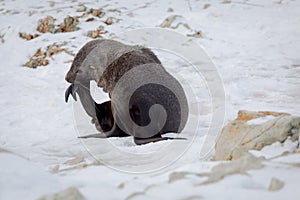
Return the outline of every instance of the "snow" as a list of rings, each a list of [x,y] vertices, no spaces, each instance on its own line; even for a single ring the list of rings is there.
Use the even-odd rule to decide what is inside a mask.
[[[169,15],[181,15],[174,23],[187,23],[191,29],[181,26],[171,30],[184,35],[191,35],[196,31],[201,31],[203,38],[189,38],[204,49],[215,65],[224,84],[226,103],[224,124],[235,117],[238,110],[270,110],[300,116],[300,95],[299,91],[300,79],[300,28],[299,1],[281,0],[225,1],[196,0],[164,1],[153,0],[133,1],[95,1],[83,0],[53,1],[55,6],[51,6],[51,1],[34,0],[20,1],[1,1],[0,2],[0,51],[1,69],[0,74],[1,114],[0,148],[9,150],[14,154],[0,152],[0,199],[33,199],[62,190],[71,186],[76,186],[86,199],[151,199],[156,198],[179,199],[251,199],[255,198],[274,199],[292,198],[300,194],[298,189],[300,177],[299,169],[300,153],[279,157],[281,153],[294,150],[298,144],[288,140],[283,144],[274,144],[252,154],[269,158],[262,169],[249,171],[247,175],[239,174],[228,176],[216,183],[205,185],[199,185],[205,179],[192,174],[210,172],[211,168],[219,163],[200,159],[202,147],[205,143],[213,143],[211,135],[205,136],[211,124],[212,108],[209,89],[206,83],[206,76],[199,77],[192,68],[188,67],[184,59],[162,49],[153,49],[167,69],[175,76],[188,82],[196,97],[197,102],[192,102],[200,109],[192,114],[200,116],[190,119],[191,127],[186,129],[177,137],[184,137],[188,140],[165,141],[141,146],[135,146],[131,138],[112,138],[105,140],[81,140],[76,137],[80,134],[91,133],[95,131],[88,117],[84,114],[79,104],[64,103],[64,91],[69,85],[64,78],[73,57],[65,53],[53,56],[48,66],[31,69],[22,66],[39,49],[54,43],[68,42],[64,47],[75,53],[87,42],[92,39],[85,36],[88,30],[94,30],[102,24],[108,32],[104,37],[109,38],[117,38],[125,31],[141,28],[158,27]],[[81,2],[89,8],[103,8],[107,13],[103,18],[88,22],[80,18],[79,31],[55,34],[47,33],[29,41],[19,38],[18,32],[37,33],[36,29],[38,20],[50,15],[57,19],[55,23],[60,24],[67,15],[76,16],[82,14],[75,11]],[[268,187],[273,176],[285,182],[283,189],[275,192],[268,191]],[[169,182],[169,176],[174,172],[187,172],[193,173],[174,182]],[[109,98],[99,91],[94,83],[94,95],[99,102]],[[122,20],[109,26],[105,25],[104,20],[108,17],[114,17]],[[74,158],[84,158],[83,162],[72,166],[63,163]],[[108,12],[109,9],[117,9],[122,12]],[[211,4],[209,8],[203,9],[204,4]],[[172,8],[175,12],[167,12],[168,8]]]
[[[249,125],[257,125],[262,124],[270,120],[272,120],[276,118],[277,117],[271,116],[263,116],[265,117],[261,117],[247,121],[246,124]]]
[[[294,152],[297,148],[299,143],[299,141],[295,141],[293,142],[289,136],[283,143],[277,142],[274,143],[270,145],[268,145],[264,147],[259,151],[254,150],[250,150],[249,152],[258,157],[262,156],[268,159],[273,158],[275,158],[283,154],[284,153],[290,153]]]
[[[61,184],[58,182],[57,178],[46,172],[30,162],[29,161],[12,154],[8,153],[1,153],[0,156],[1,163],[0,170],[1,174],[0,185],[1,190],[0,197],[2,199],[16,199],[24,197],[28,199],[35,199],[41,196],[46,193],[56,192],[55,191],[61,188]]]

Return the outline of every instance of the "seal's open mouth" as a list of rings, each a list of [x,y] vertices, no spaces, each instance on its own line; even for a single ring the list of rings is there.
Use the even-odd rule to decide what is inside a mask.
[[[65,102],[68,102],[69,95],[71,94],[74,100],[77,101],[76,92],[78,89],[78,85],[73,83],[66,89],[65,94]]]

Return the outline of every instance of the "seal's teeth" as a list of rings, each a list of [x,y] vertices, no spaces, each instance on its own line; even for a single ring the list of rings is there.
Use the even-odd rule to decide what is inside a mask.
[[[78,89],[78,85],[72,84],[72,89],[71,94],[74,100],[77,101],[76,93]]]
[[[67,104],[69,96],[71,94],[72,88],[73,87],[72,84],[66,89],[65,94],[65,101]]]
[[[71,93],[72,96],[75,101],[77,101],[76,93]]]

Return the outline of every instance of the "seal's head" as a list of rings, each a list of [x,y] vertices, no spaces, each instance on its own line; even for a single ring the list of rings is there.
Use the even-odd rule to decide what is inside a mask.
[[[70,69],[67,73],[65,77],[65,80],[70,83],[82,83],[87,82],[93,79],[94,75],[97,71],[95,66],[91,65],[91,63],[86,61],[90,59],[89,55],[94,48],[100,43],[104,41],[100,39],[98,40],[94,40],[89,42],[82,47],[76,55],[74,59]]]

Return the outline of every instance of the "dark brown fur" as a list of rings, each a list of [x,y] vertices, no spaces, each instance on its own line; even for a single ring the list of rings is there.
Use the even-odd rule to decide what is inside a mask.
[[[98,83],[98,86],[102,88],[104,92],[110,93],[113,89],[116,84],[123,75],[128,71],[134,67],[144,64],[150,63],[154,63],[161,64],[161,63],[154,53],[149,49],[147,48],[143,48],[141,49],[135,50],[128,52],[124,54],[113,62],[106,68],[101,77]]]
[[[151,106],[155,104],[160,104],[166,109],[167,115],[167,121],[162,130],[156,134],[147,135],[142,138],[134,138],[136,144],[143,144],[163,140],[168,138],[162,138],[161,135],[168,132],[180,132],[181,130],[179,126],[182,121],[185,125],[188,110],[181,110],[180,103],[174,94],[167,88],[163,86],[155,84],[146,84],[146,85],[138,89],[133,95],[130,100],[130,104],[129,117],[133,119],[135,123],[141,126],[147,125],[150,119],[148,113]],[[158,75],[169,77],[166,80],[173,82],[183,96],[182,99],[186,101],[184,93],[182,88],[176,79],[173,78],[169,73],[165,71],[159,60],[153,52],[147,48],[137,48],[124,53],[120,56],[115,58],[108,66],[106,66],[98,81],[98,86],[103,88],[104,91],[111,94],[116,84],[125,73],[135,67],[145,64],[154,63],[161,66],[163,73]],[[95,121],[96,128],[102,133],[87,136],[83,136],[83,138],[95,137],[111,137],[116,136],[121,137],[131,135],[134,133],[125,133],[116,123],[114,110],[110,101],[98,104],[93,100],[90,94],[89,86],[90,76],[85,80],[81,80],[83,84],[83,87],[80,86],[76,93],[78,93],[83,106],[86,111]],[[66,77],[66,81],[73,83],[77,73],[84,70],[87,74],[89,69],[87,66],[81,66],[86,56],[98,45],[102,44],[97,39],[96,41],[84,46],[77,54],[71,68]],[[95,74],[92,79],[93,80],[97,81]],[[111,54],[109,59],[113,58]],[[186,105],[185,109],[188,109]],[[115,44],[120,45],[120,43]],[[187,104],[187,102],[182,103]]]

